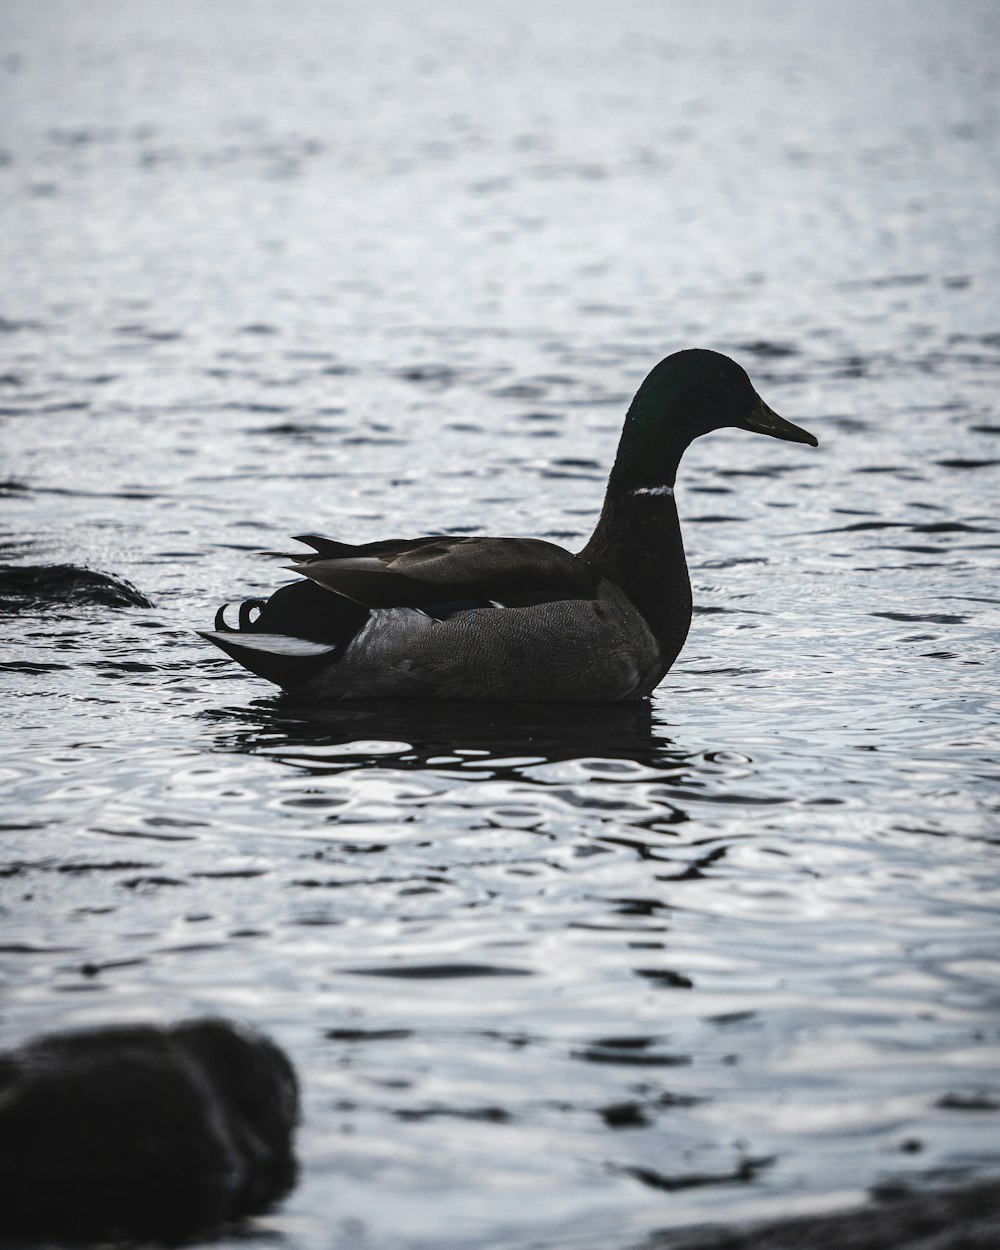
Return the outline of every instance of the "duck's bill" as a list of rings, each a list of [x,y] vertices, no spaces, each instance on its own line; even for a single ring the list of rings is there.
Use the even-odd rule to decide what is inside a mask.
[[[804,443],[814,447],[818,446],[818,439],[807,431],[781,417],[767,406],[762,399],[758,396],[754,407],[746,421],[746,428],[755,432],[790,441]]]

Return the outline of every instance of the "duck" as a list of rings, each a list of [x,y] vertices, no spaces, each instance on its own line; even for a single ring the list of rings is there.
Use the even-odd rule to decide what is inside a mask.
[[[237,625],[226,622],[226,604],[217,611],[214,629],[197,632],[251,672],[298,696],[343,700],[408,699],[611,703],[647,698],[665,677],[685,644],[692,618],[692,597],[675,496],[676,473],[685,449],[698,437],[729,427],[816,447],[816,436],[778,415],[759,396],[744,369],[727,355],[694,347],[665,356],[645,377],[628,409],[599,519],[586,545],[576,554],[543,539],[442,534],[351,544],[312,533],[295,537],[307,549],[287,566],[300,579],[279,588],[266,600],[248,599],[239,604]]]

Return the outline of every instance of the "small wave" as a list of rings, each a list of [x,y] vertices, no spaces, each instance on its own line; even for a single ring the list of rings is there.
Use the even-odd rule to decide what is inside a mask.
[[[524,968],[475,963],[443,963],[441,964],[404,964],[348,968],[344,970],[355,975],[361,975],[408,979],[443,979],[524,976],[532,975],[530,970]]]

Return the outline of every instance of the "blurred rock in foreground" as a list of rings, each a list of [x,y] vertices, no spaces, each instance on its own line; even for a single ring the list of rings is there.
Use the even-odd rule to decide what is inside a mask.
[[[0,1237],[55,1235],[78,1238],[127,1236],[177,1240],[236,1217],[261,1210],[290,1188],[295,1178],[293,1134],[298,1115],[298,1088],[293,1068],[284,1053],[267,1038],[221,1019],[198,1019],[168,1027],[125,1025],[47,1035],[0,1055]]]

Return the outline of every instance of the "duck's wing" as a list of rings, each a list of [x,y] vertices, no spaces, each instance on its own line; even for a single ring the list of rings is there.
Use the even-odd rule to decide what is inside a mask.
[[[286,688],[302,684],[326,665],[337,664],[375,609],[409,608],[442,621],[476,608],[491,610],[573,600],[592,600],[596,597],[598,578],[586,562],[555,545],[539,540],[515,538],[479,538],[443,535],[351,545],[310,534],[296,539],[312,547],[315,554],[296,557],[292,569],[306,579],[278,589],[267,601],[249,600],[240,605],[238,628],[226,624],[224,607],[217,615],[215,630],[198,632],[251,671]]]
[[[594,599],[599,578],[585,561],[556,545],[537,539],[438,535],[411,540],[392,540],[353,547],[314,535],[299,537],[317,553],[299,560],[290,567],[313,582],[367,608],[411,607],[431,612],[441,608],[514,607],[568,599]]]

